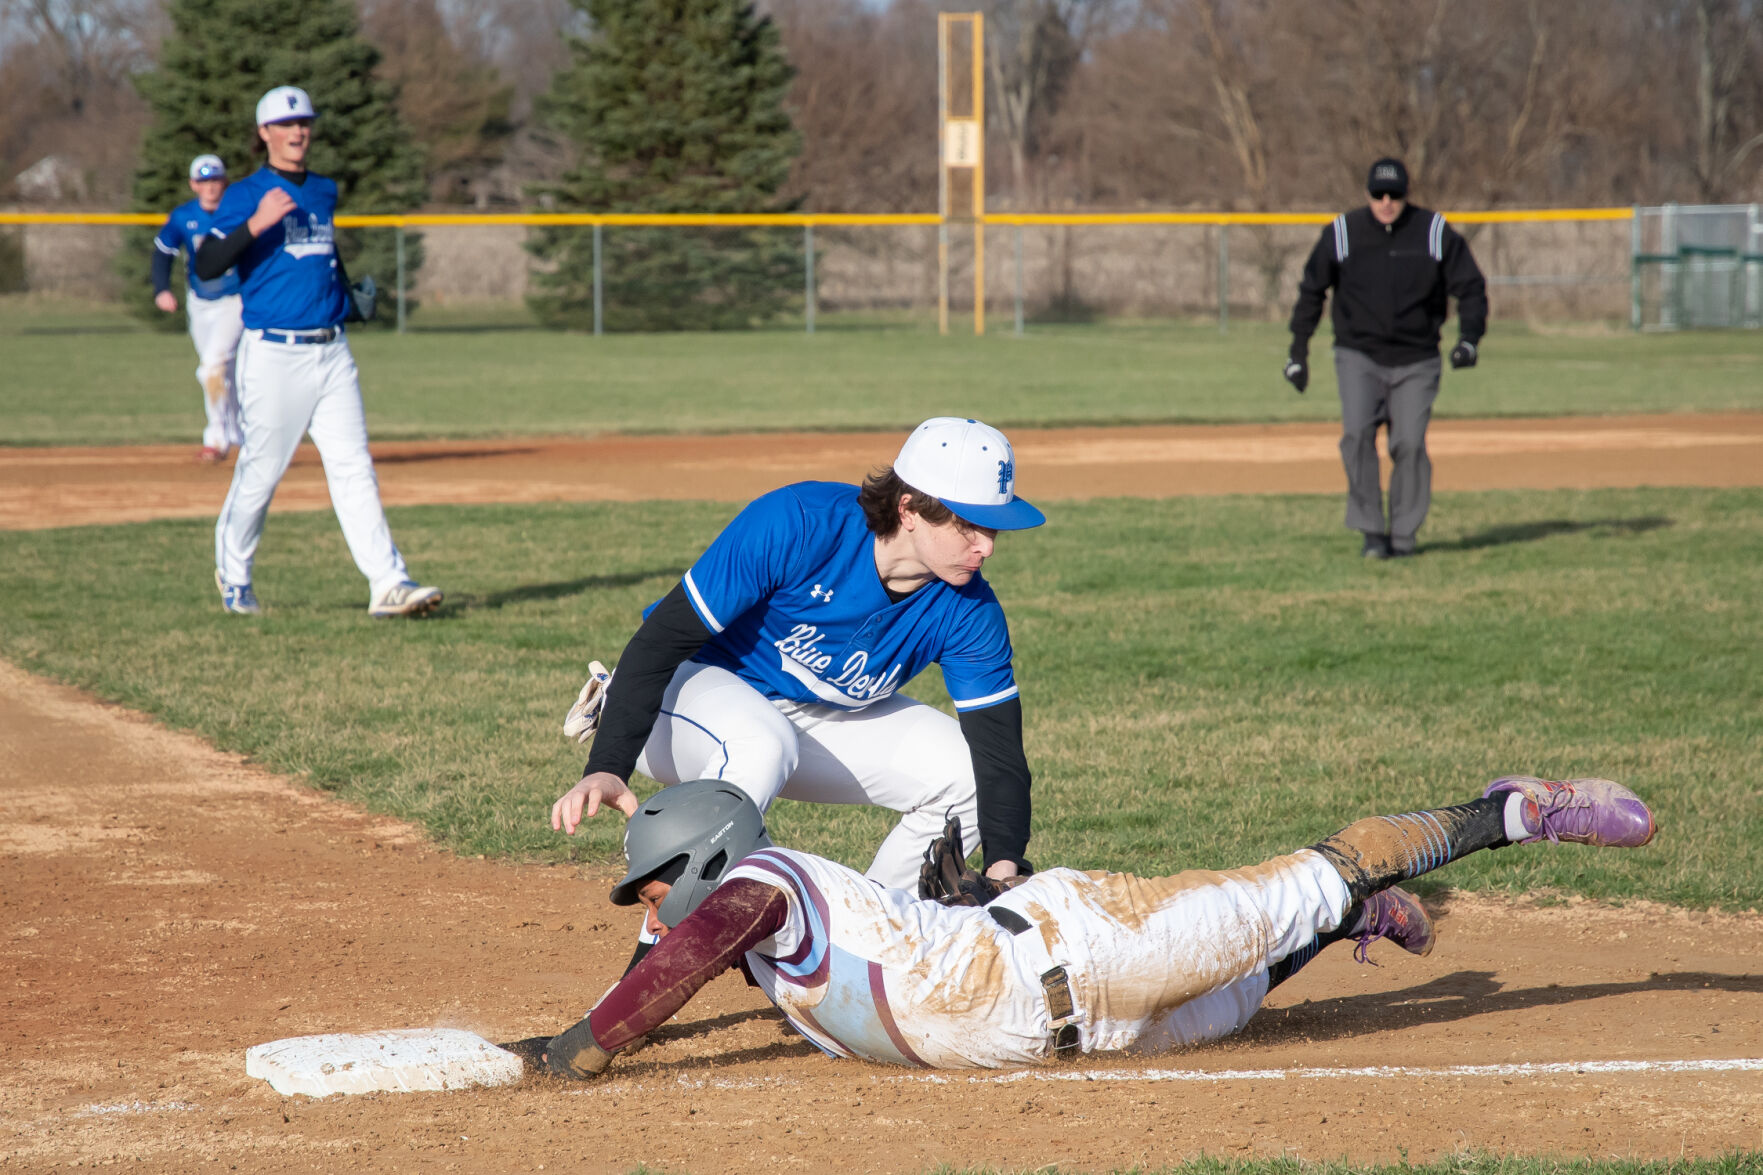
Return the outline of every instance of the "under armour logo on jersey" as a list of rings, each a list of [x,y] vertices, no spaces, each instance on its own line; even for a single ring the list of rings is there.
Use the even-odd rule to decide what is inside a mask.
[[[833,597],[834,593],[833,589],[823,589],[821,585],[816,583],[811,591],[811,598],[820,599],[830,603]]]
[[[998,492],[1003,493],[1010,493],[1014,475],[1014,469],[1013,460],[1000,459],[998,473]]]

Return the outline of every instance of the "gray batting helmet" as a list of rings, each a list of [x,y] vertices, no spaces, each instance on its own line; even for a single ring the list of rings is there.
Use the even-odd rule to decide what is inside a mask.
[[[627,823],[624,844],[629,868],[626,876],[611,890],[610,899],[615,905],[637,905],[639,890],[651,879],[669,880],[673,888],[657,910],[662,924],[672,928],[692,912],[715,888],[730,867],[752,851],[770,845],[762,815],[751,798],[734,785],[719,780],[703,779],[667,787],[643,803]]]

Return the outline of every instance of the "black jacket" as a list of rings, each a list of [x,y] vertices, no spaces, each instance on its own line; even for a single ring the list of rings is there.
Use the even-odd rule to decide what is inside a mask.
[[[1409,204],[1390,227],[1379,224],[1367,206],[1340,215],[1324,230],[1305,267],[1291,319],[1292,359],[1304,360],[1330,287],[1336,289],[1332,317],[1336,346],[1360,351],[1382,365],[1400,365],[1437,357],[1441,328],[1448,316],[1447,294],[1458,299],[1461,338],[1477,344],[1485,331],[1487,312],[1485,281],[1464,239],[1445,223],[1443,215]]]

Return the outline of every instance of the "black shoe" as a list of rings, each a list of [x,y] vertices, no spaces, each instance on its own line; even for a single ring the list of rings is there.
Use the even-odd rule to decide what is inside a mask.
[[[1366,533],[1361,553],[1363,558],[1374,559],[1385,559],[1390,557],[1392,553],[1388,537],[1381,534]]]
[[[1411,557],[1417,555],[1417,546],[1411,538],[1404,543],[1399,544],[1391,539],[1388,551],[1388,557],[1397,558]]]

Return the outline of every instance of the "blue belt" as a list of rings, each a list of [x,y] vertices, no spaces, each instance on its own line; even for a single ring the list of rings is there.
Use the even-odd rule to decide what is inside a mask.
[[[321,344],[330,342],[342,334],[341,328],[334,327],[308,331],[281,331],[263,330],[260,335],[264,341],[282,344]]]

